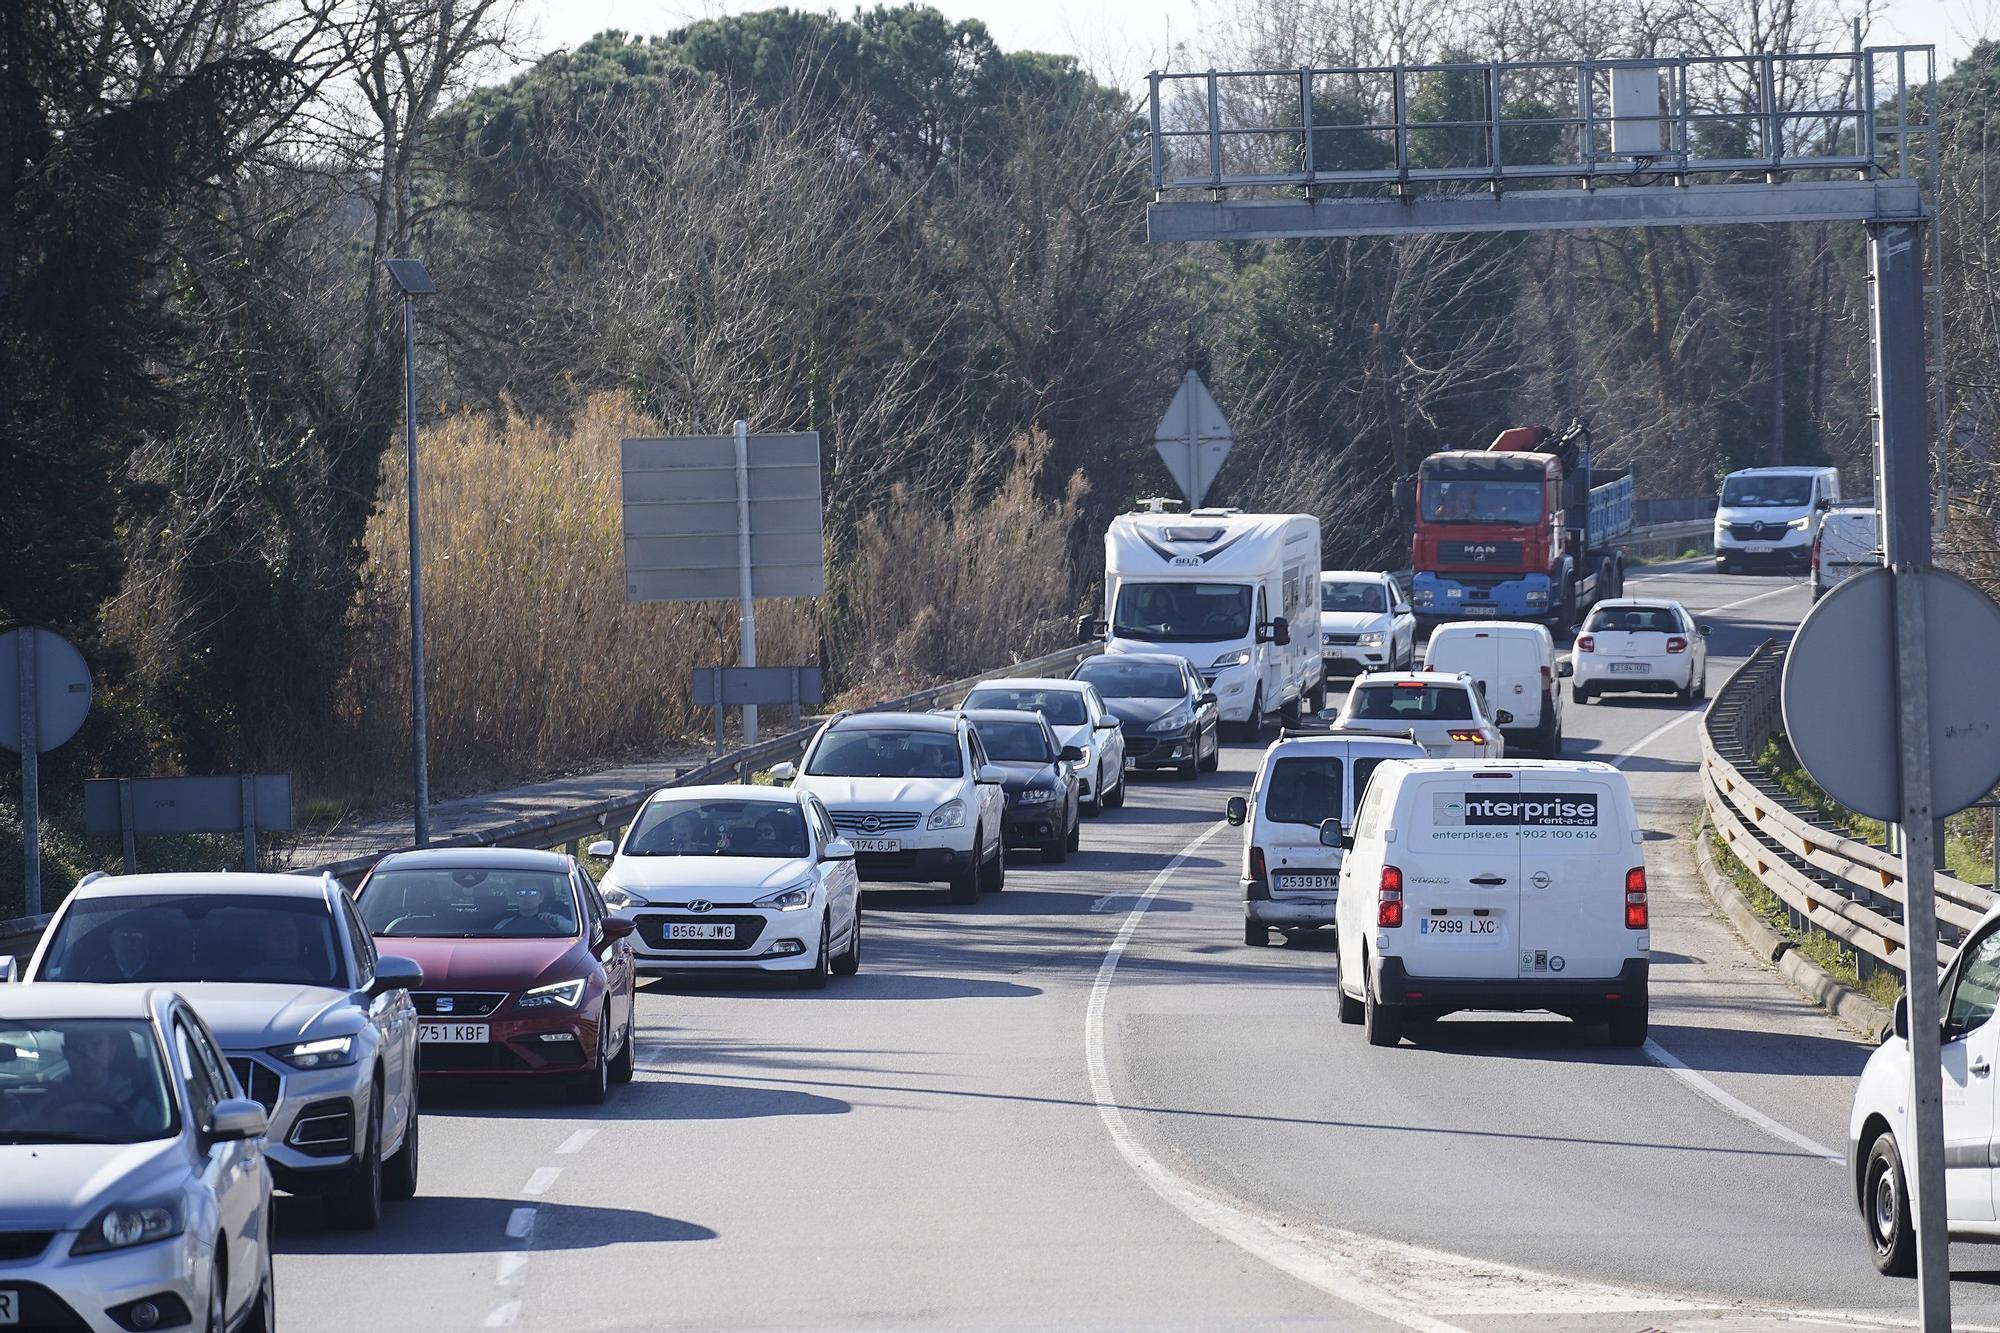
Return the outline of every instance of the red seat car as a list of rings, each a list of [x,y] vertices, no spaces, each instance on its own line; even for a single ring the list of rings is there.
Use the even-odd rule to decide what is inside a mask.
[[[611,917],[587,872],[570,856],[531,849],[424,849],[391,855],[378,862],[356,891],[359,910],[379,947],[421,963],[425,988],[411,992],[419,1017],[419,1070],[425,1074],[562,1080],[575,1100],[599,1104],[612,1084],[630,1081],[633,1071],[635,984],[629,921]]]

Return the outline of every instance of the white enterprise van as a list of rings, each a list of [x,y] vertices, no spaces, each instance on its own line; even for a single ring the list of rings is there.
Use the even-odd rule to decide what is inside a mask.
[[[1313,515],[1252,515],[1232,509],[1199,509],[1187,514],[1150,511],[1115,517],[1106,536],[1105,618],[1090,623],[1087,633],[1104,638],[1107,653],[1172,651],[1188,658],[1216,696],[1221,719],[1257,735],[1270,713],[1282,712],[1291,717],[1324,707],[1324,687],[1317,630],[1321,527]]]
[[[1755,467],[1734,472],[1724,478],[1713,523],[1715,568],[1725,574],[1757,565],[1776,566],[1806,573],[1824,513],[1841,500],[1839,471],[1832,467]]]
[[[1321,835],[1344,844],[1335,912],[1340,1018],[1364,1025],[1370,1045],[1394,1046],[1406,1028],[1456,1010],[1549,1010],[1585,1022],[1607,1022],[1614,1045],[1643,1045],[1648,1031],[1649,920],[1641,832],[1623,773],[1600,762],[1445,759],[1385,762],[1376,767],[1350,831],[1328,822]]]

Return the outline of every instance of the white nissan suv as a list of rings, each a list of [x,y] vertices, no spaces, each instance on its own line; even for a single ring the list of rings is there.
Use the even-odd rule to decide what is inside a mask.
[[[799,765],[775,765],[771,775],[780,782],[793,782],[826,805],[836,830],[854,849],[862,881],[949,882],[953,903],[975,903],[981,892],[1004,888],[1002,770],[990,764],[975,730],[961,713],[913,713],[842,713],[825,724],[809,743]]]

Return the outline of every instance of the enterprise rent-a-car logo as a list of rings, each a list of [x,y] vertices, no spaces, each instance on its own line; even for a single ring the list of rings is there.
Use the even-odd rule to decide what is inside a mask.
[[[1598,823],[1598,800],[1595,792],[1494,794],[1436,792],[1433,799],[1434,823],[1449,827],[1595,827]]]

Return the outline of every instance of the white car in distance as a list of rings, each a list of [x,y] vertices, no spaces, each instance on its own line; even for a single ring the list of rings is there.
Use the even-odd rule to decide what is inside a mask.
[[[1121,721],[1112,713],[1092,684],[1066,678],[985,679],[968,691],[960,708],[1039,712],[1049,724],[1060,747],[1074,746],[1082,750],[1085,757],[1072,765],[1079,777],[1081,810],[1093,816],[1105,809],[1123,807],[1126,793],[1125,765],[1126,753]]]
[[[1623,598],[1600,603],[1592,609],[1575,641],[1572,657],[1571,698],[1576,703],[1589,703],[1602,693],[1618,691],[1671,693],[1684,703],[1706,697],[1707,626],[1697,624],[1678,601]]]
[[[1409,602],[1391,575],[1373,571],[1323,571],[1319,577],[1321,657],[1325,676],[1330,679],[1338,674],[1357,674],[1372,670],[1406,670],[1415,665],[1416,620]]]
[[[590,854],[613,859],[599,887],[613,915],[634,922],[634,965],[643,974],[719,971],[757,971],[795,976],[807,989],[824,988],[830,973],[850,977],[860,968],[862,939],[854,849],[838,835],[822,802],[809,794],[780,786],[718,785],[663,789],[646,800],[617,847],[605,840],[591,845]]]
[[[1501,728],[1513,721],[1511,713],[1490,711],[1482,692],[1467,674],[1455,672],[1414,672],[1406,673],[1374,673],[1362,677],[1351,690],[1334,720],[1335,729],[1405,736],[1421,745],[1429,757],[1501,758],[1505,751]]]

